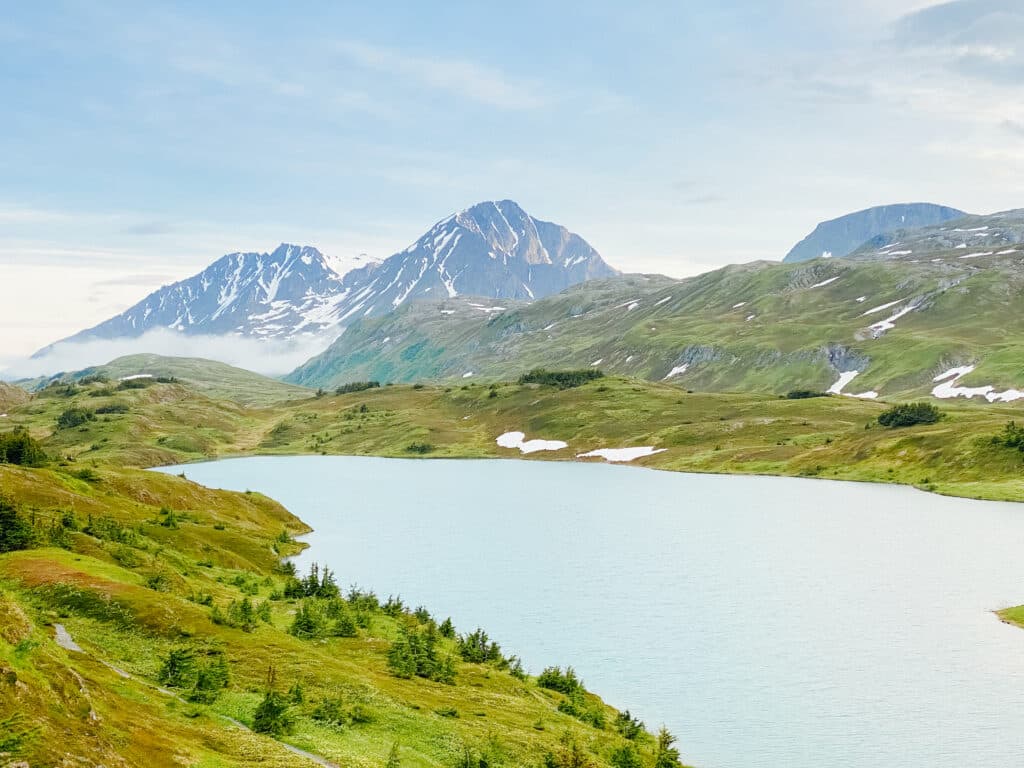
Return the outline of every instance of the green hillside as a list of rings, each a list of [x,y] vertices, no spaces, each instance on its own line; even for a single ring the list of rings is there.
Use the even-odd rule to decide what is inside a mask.
[[[999,392],[1024,383],[1024,273],[1015,254],[962,259],[955,255],[921,262],[903,259],[845,260],[824,259],[793,264],[757,263],[728,267],[682,281],[654,276],[631,276],[590,283],[543,300],[488,314],[473,307],[471,298],[405,306],[387,317],[356,322],[329,349],[286,377],[292,382],[330,388],[347,381],[496,380],[508,378],[529,367],[600,367],[612,373],[658,381],[667,379],[680,387],[701,391],[783,393],[795,388],[828,389],[843,371],[861,371],[845,393],[875,391],[883,397],[930,396],[934,378],[953,367],[975,363],[976,369],[957,383],[963,386],[991,385]]]
[[[13,426],[27,429],[51,458],[42,466],[0,466],[0,758],[34,765],[359,766],[593,766],[654,763],[659,740],[611,708],[563,669],[538,678],[524,676],[512,653],[465,626],[457,633],[427,611],[367,592],[336,593],[349,574],[296,581],[280,559],[299,548],[293,537],[309,529],[275,502],[259,494],[209,490],[186,479],[130,468],[224,452],[271,452],[290,433],[282,418],[310,424],[343,402],[329,397],[259,410],[208,397],[181,383],[151,383],[110,393],[105,382],[49,388],[10,414]],[[305,450],[304,436],[290,450]]]
[[[49,384],[101,377],[115,383],[126,377],[174,378],[189,385],[194,390],[215,398],[222,398],[246,405],[264,405],[286,400],[306,398],[311,394],[307,388],[282,382],[250,371],[212,360],[196,358],[168,357],[152,354],[137,354],[118,358],[106,364],[59,376],[40,382],[41,387]]]

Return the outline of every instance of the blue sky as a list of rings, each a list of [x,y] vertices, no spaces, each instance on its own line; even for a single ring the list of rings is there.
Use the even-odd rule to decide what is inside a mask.
[[[819,220],[880,203],[927,200],[985,213],[1024,205],[1024,5],[1016,0],[827,0],[540,3],[513,3],[187,3],[167,4],[83,2],[11,5],[0,20],[0,147],[0,358],[17,356],[120,311],[162,283],[182,278],[229,250],[269,250],[282,241],[314,245],[329,253],[388,255],[415,239],[436,220],[481,199],[514,198],[537,217],[557,221],[580,233],[619,268],[684,276],[732,262],[779,258]]]

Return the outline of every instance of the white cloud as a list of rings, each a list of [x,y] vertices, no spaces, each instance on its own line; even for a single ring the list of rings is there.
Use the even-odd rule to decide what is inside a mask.
[[[96,366],[126,355],[146,353],[177,357],[187,357],[211,359],[267,375],[279,375],[289,372],[326,348],[335,337],[308,337],[292,340],[263,340],[231,336],[187,335],[160,328],[133,339],[97,340],[82,342],[62,342],[55,345],[41,358],[7,359],[5,368],[0,371],[0,377],[8,379],[31,378]]]
[[[356,41],[344,41],[337,44],[337,51],[360,66],[394,75],[437,89],[446,90],[466,97],[488,106],[511,110],[524,110],[540,108],[550,100],[540,92],[539,86],[465,59],[415,56],[397,50]]]

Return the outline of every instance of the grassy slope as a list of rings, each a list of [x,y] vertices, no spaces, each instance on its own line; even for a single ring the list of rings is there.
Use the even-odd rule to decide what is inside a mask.
[[[285,631],[297,606],[294,601],[274,601],[271,621],[250,634],[211,622],[210,609],[188,599],[208,592],[219,607],[243,596],[232,580],[243,573],[257,584],[260,602],[282,586],[272,546],[282,529],[299,534],[307,528],[276,503],[259,495],[210,490],[183,479],[130,468],[209,455],[267,450],[283,436],[282,419],[313,425],[331,406],[328,398],[257,411],[208,398],[179,383],[92,397],[103,385],[89,385],[71,396],[44,392],[11,415],[12,422],[28,427],[60,461],[39,470],[0,465],[0,486],[45,528],[70,510],[80,522],[105,517],[136,533],[130,545],[69,532],[66,550],[50,547],[0,555],[0,720],[19,712],[22,726],[39,728],[16,751],[36,766],[81,759],[87,765],[309,765],[274,741],[236,728],[223,715],[251,724],[268,666],[273,663],[284,688],[297,679],[304,684],[306,700],[289,741],[345,766],[381,766],[393,743],[401,744],[402,766],[453,766],[466,744],[498,766],[539,765],[544,752],[561,750],[564,739],[576,740],[600,766],[623,740],[610,728],[598,730],[556,710],[562,696],[492,667],[459,663],[457,685],[395,679],[386,669],[386,651],[398,622],[378,612],[358,638],[310,642],[294,638]],[[160,657],[180,645],[224,648],[232,670],[232,685],[212,707],[188,704],[155,689]],[[69,405],[93,406],[113,400],[129,404],[130,413],[105,416],[78,429],[54,430],[54,417]],[[345,709],[361,706],[371,721],[339,727],[323,726],[308,716],[327,697],[340,699]],[[62,622],[87,653],[66,652],[55,644],[52,623]],[[176,528],[160,526],[161,507],[172,508],[181,520]],[[161,573],[167,591],[152,590],[150,579]],[[390,434],[396,427],[388,418],[379,425]],[[74,585],[73,593],[57,591],[58,585]]]
[[[347,765],[380,765],[393,740],[402,743],[404,766],[452,765],[462,744],[505,753],[495,764],[534,764],[568,732],[602,761],[619,739],[609,730],[599,731],[555,710],[559,697],[496,670],[461,664],[458,686],[399,680],[386,673],[384,655],[395,621],[379,615],[363,637],[310,644],[283,633],[295,604],[275,603],[272,624],[249,634],[210,623],[209,610],[186,599],[192,593],[211,592],[219,606],[242,595],[230,580],[243,571],[257,576],[261,600],[278,584],[271,544],[283,526],[301,532],[303,524],[273,502],[257,495],[208,490],[183,479],[144,472],[138,467],[219,456],[261,453],[324,453],[408,456],[411,443],[429,443],[434,457],[518,456],[518,452],[497,447],[493,438],[508,429],[570,442],[570,450],[530,457],[556,461],[599,446],[655,445],[669,450],[636,463],[661,469],[783,474],[911,483],[954,494],[1024,501],[1021,454],[994,445],[990,439],[1016,411],[1011,406],[951,406],[940,424],[893,431],[870,425],[884,405],[841,397],[792,401],[764,395],[689,394],[671,385],[610,377],[569,391],[531,385],[394,387],[252,408],[208,397],[176,383],[96,397],[103,385],[86,386],[70,396],[52,390],[11,411],[8,423],[25,426],[63,461],[43,470],[0,467],[0,486],[45,522],[70,509],[79,517],[107,515],[140,532],[130,567],[124,567],[124,547],[73,532],[69,550],[41,549],[0,556],[1,611],[24,616],[26,626],[19,636],[0,643],[0,711],[20,710],[45,727],[30,749],[38,763],[55,762],[71,745],[93,762],[137,762],[125,734],[131,724],[144,724],[154,740],[137,746],[157,765],[180,760],[198,765],[297,764],[301,761],[272,741],[231,727],[217,713],[250,722],[266,667],[273,660],[283,680],[303,679],[310,704],[334,695],[371,709],[374,722],[334,730],[302,717],[292,741]],[[176,644],[205,642],[207,638],[227,649],[234,675],[233,687],[211,708],[187,705],[153,691],[158,658]],[[132,619],[124,626],[98,616],[93,603],[56,598],[46,586],[72,582],[88,593],[112,596]],[[74,429],[54,430],[57,414],[70,405],[94,406],[116,400],[129,408]],[[90,654],[86,657],[56,648],[48,624],[61,620]],[[157,525],[162,505],[179,511],[185,518],[177,530]],[[145,585],[156,572],[165,574],[171,591],[157,593]],[[96,658],[128,671],[135,679],[120,678]],[[458,719],[436,714],[451,707],[461,712]]]
[[[29,395],[24,389],[4,382],[0,382],[0,413],[4,413],[9,409],[22,405],[28,401]]]
[[[792,264],[757,263],[728,267],[679,282],[660,277],[630,276],[584,284],[553,297],[489,316],[469,306],[469,299],[411,305],[386,317],[355,323],[324,353],[289,375],[289,381],[327,387],[353,380],[405,381],[459,379],[467,372],[489,379],[508,378],[531,366],[584,367],[599,359],[606,371],[657,381],[685,362],[690,368],[672,381],[693,390],[783,393],[794,388],[826,388],[837,379],[837,370],[862,370],[851,391],[877,390],[884,396],[929,395],[932,377],[960,363],[978,363],[977,370],[962,381],[966,385],[992,384],[1000,389],[1024,385],[1024,345],[1024,275],[1016,256],[960,260],[956,251],[934,262],[822,260]],[[920,304],[920,308],[897,321],[895,329],[876,339],[866,328],[908,303]],[[902,300],[895,308],[864,316],[867,309]]]
[[[267,405],[287,400],[302,399],[310,396],[310,391],[304,387],[286,383],[243,369],[212,360],[196,358],[168,357],[152,354],[136,354],[118,358],[106,364],[59,376],[56,381],[76,381],[87,376],[100,374],[114,381],[124,377],[146,374],[156,377],[174,377],[189,385],[193,390],[214,398],[225,399],[248,406]],[[40,387],[56,379],[52,378],[36,382]]]

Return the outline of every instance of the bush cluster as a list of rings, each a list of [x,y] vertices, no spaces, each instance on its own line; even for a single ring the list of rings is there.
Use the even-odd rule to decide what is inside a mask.
[[[552,371],[541,368],[536,368],[520,376],[518,383],[523,384],[533,383],[558,387],[560,389],[573,388],[604,377],[602,370],[592,368],[576,370]]]
[[[335,389],[335,394],[339,395],[358,392],[380,387],[381,385],[379,381],[370,380],[372,381],[359,381],[347,383],[340,386]]]
[[[66,409],[58,416],[57,425],[58,429],[68,429],[80,426],[90,421],[94,421],[96,417],[95,412],[89,409],[77,406],[73,406]]]
[[[43,466],[47,461],[47,457],[40,444],[21,428],[0,434],[0,463],[5,463],[33,467]]]
[[[786,394],[786,398],[791,400],[806,399],[822,397],[827,397],[828,393],[819,391],[804,389],[798,389],[790,391]]]
[[[879,415],[878,420],[880,425],[891,428],[905,427],[920,424],[932,424],[938,422],[942,416],[941,411],[935,406],[926,402],[918,402],[896,405]]]

